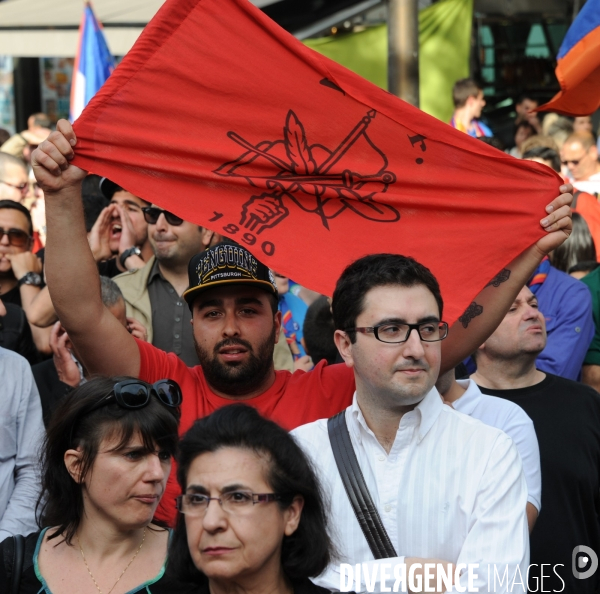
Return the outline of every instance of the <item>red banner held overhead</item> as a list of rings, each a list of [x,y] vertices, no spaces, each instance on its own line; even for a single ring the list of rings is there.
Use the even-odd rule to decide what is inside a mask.
[[[246,0],[167,0],[135,45],[76,122],[76,165],[107,177],[133,193],[180,216],[237,240],[272,268],[317,291],[330,295],[341,270],[350,262],[367,253],[390,252],[413,256],[431,268],[440,282],[447,306],[445,318],[450,324],[460,316],[472,299],[507,263],[544,234],[539,224],[545,206],[557,195],[561,179],[544,165],[519,161],[457,131],[396,98],[301,44]]]

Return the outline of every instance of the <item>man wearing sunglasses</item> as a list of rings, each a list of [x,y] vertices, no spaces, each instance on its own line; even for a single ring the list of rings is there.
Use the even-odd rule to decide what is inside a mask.
[[[71,124],[61,119],[55,132],[34,152],[32,160],[36,177],[45,193],[48,231],[46,258],[48,284],[59,318],[88,368],[93,373],[133,376],[151,382],[169,376],[181,385],[184,397],[180,430],[185,432],[196,419],[232,402],[248,401],[262,413],[289,429],[337,413],[351,403],[354,386],[354,377],[346,366],[321,363],[310,373],[275,372],[272,354],[281,329],[281,314],[278,310],[276,285],[272,273],[243,247],[221,244],[193,257],[188,267],[189,289],[183,294],[192,312],[193,334],[200,366],[189,368],[172,353],[167,354],[149,344],[136,341],[103,306],[100,295],[97,268],[87,241],[81,205],[81,182],[87,172],[69,164],[77,140]],[[495,287],[491,284],[475,297],[481,310],[474,323],[457,322],[444,342],[442,368],[446,372],[469,354],[491,333],[543,256],[565,240],[571,230],[570,209],[571,195],[563,193],[549,205],[540,223],[545,231],[543,238],[509,264],[510,270]],[[164,499],[162,517],[174,518],[173,498],[178,488],[171,478]],[[567,192],[571,187],[562,185],[561,192]]]
[[[43,285],[41,260],[31,251],[33,245],[31,216],[28,210],[20,203],[9,199],[0,201],[0,296],[5,303],[11,303],[23,308],[27,315],[30,310],[31,304],[40,292]],[[43,353],[49,353],[49,338],[50,330],[30,324],[31,329],[36,348]]]
[[[0,152],[0,200],[8,199],[18,202],[22,202],[28,191],[28,179],[27,170],[23,162],[19,159],[5,152]]]
[[[598,161],[598,151],[592,134],[588,132],[582,132],[573,134],[567,138],[561,150],[561,161],[563,166],[573,180],[573,185],[577,190],[591,194],[596,196],[600,195],[600,164]]]
[[[189,367],[198,364],[191,327],[191,314],[184,301],[182,294],[188,286],[187,264],[192,257],[202,250],[202,228],[197,226],[155,206],[144,206],[141,210],[148,228],[148,236],[153,254],[142,268],[115,277],[115,281],[123,293],[127,306],[127,315],[136,319],[144,325],[148,332],[148,342],[166,352],[176,353]]]

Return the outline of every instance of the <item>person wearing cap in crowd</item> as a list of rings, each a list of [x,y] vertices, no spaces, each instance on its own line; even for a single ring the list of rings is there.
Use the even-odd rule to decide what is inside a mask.
[[[21,203],[25,197],[28,191],[28,179],[27,170],[22,161],[11,155],[4,152],[0,152],[0,199],[4,200],[8,199]]]
[[[96,222],[98,230],[97,244],[91,246],[97,261],[103,260],[110,261],[114,257],[113,265],[121,272],[141,268],[151,259],[154,254],[148,235],[148,225],[145,219],[142,209],[151,206],[148,202],[139,197],[132,194],[107,178],[102,178],[100,182],[100,189],[103,194],[110,202],[108,207],[101,213]]]
[[[185,432],[196,419],[232,402],[243,401],[253,405],[260,412],[288,429],[337,413],[351,403],[354,386],[353,372],[344,365],[327,366],[324,360],[313,371],[292,373],[274,370],[273,352],[280,333],[281,319],[273,273],[242,246],[221,244],[194,256],[188,266],[189,288],[183,295],[191,310],[193,334],[200,365],[189,368],[175,355],[134,339],[103,306],[100,294],[97,268],[87,241],[80,200],[80,183],[87,173],[69,163],[76,140],[72,125],[61,119],[56,130],[33,154],[33,164],[36,177],[46,196],[48,234],[46,250],[46,273],[51,295],[61,321],[89,372],[109,375],[129,375],[151,382],[158,378],[170,377],[178,382],[184,393],[180,431]],[[483,311],[472,324],[454,324],[443,349],[442,367],[444,371],[456,365],[490,334],[543,255],[564,241],[570,231],[570,194],[562,194],[548,206],[543,221],[544,237],[509,264],[511,271],[495,286],[489,285],[476,298]],[[172,503],[179,489],[171,475],[160,516],[173,520],[176,513]],[[67,233],[70,239],[67,245],[62,239]]]

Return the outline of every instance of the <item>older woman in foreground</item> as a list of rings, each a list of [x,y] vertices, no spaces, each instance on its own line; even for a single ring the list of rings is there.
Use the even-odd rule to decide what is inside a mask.
[[[177,502],[180,513],[170,552],[170,567],[181,580],[198,583],[198,594],[260,594],[264,592],[283,594],[315,594],[329,592],[315,585],[307,578],[319,575],[332,560],[332,545],[327,530],[327,519],[320,488],[316,476],[302,451],[286,431],[274,423],[261,417],[254,409],[243,405],[230,405],[195,423],[181,440],[178,464],[178,479],[183,491]]]

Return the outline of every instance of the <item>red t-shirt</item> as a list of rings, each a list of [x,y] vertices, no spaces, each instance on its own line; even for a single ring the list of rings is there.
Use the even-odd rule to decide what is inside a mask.
[[[276,379],[272,386],[261,395],[240,402],[254,407],[264,416],[269,418],[288,430],[319,419],[331,417],[351,404],[355,386],[353,371],[344,364],[328,365],[323,360],[310,372],[298,371],[293,374],[287,371],[276,371]],[[186,432],[196,419],[206,416],[221,407],[239,401],[215,395],[208,386],[200,366],[188,367],[173,353],[167,353],[145,342],[137,341],[141,360],[139,378],[150,383],[167,378],[175,380],[182,388],[183,400],[181,410],[180,435]],[[176,514],[174,500],[181,492],[176,480],[175,466],[173,465],[165,493],[155,516],[173,526]]]

